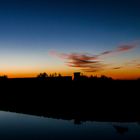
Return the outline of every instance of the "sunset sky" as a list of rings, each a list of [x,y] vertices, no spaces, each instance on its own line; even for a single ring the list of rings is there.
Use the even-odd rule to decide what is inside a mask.
[[[9,77],[26,77],[35,76],[41,72],[45,72],[50,73],[57,72],[63,75],[70,75],[75,71],[79,71],[86,75],[105,75],[121,79],[132,79],[140,77],[140,0],[0,0],[0,75],[6,74]]]

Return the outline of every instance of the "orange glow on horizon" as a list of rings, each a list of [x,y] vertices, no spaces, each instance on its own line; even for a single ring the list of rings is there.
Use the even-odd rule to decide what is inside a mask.
[[[7,75],[9,79],[10,78],[22,78],[35,77],[40,73],[46,72],[48,75],[53,74],[55,73],[60,74],[63,76],[72,76],[74,72],[75,71],[68,71],[70,70],[66,71],[58,71],[58,72],[54,70],[50,71],[41,70],[41,71],[36,72],[38,71],[30,72],[9,72],[11,73],[7,72],[1,72],[0,75]]]
[[[22,78],[31,77],[35,77],[40,73],[46,72],[49,75],[54,73],[61,74],[63,76],[73,76],[73,73],[78,71],[82,73],[83,75],[92,76],[90,75],[101,77],[99,76],[104,75],[108,77],[112,77],[114,79],[136,79],[140,78],[140,69],[138,68],[136,68],[128,66],[119,69],[115,69],[107,68],[101,71],[89,73],[87,72],[83,72],[80,70],[76,68],[65,67],[45,68],[38,68],[30,69],[32,68],[20,69],[12,69],[2,70],[0,73],[0,75],[6,75],[10,78]]]
[[[84,75],[91,76],[91,75],[96,76],[96,75],[99,76],[104,75],[108,77],[112,77],[114,79],[136,79],[140,78],[140,71],[139,69],[135,70],[130,70],[124,69],[122,70],[106,70],[101,72],[93,73],[88,73],[80,72],[84,74]],[[6,75],[10,78],[22,78],[31,77],[35,77],[40,73],[45,72],[49,75],[53,73],[55,73],[55,71],[43,71],[39,72],[26,72],[20,73],[22,72],[18,73],[20,72],[7,73],[9,72],[5,73],[3,71],[0,75]],[[59,71],[61,72],[56,72],[57,74],[61,74],[63,76],[73,76],[73,73],[76,71]]]

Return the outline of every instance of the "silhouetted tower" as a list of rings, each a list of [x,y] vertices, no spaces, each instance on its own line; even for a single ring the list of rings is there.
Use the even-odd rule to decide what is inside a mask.
[[[80,80],[80,72],[75,72],[74,75],[74,80]]]

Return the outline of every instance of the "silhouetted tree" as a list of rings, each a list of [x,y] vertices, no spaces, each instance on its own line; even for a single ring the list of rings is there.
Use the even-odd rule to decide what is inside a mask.
[[[136,79],[140,81],[140,78]]]
[[[4,76],[0,76],[0,79],[4,80],[2,79],[8,79],[8,76],[6,75],[2,75]]]
[[[57,77],[57,73],[54,73],[54,77]]]
[[[62,76],[59,72],[58,77],[62,77]]]
[[[112,78],[110,77],[108,77],[104,75],[103,75],[99,78],[102,80],[112,80]]]
[[[37,78],[44,79],[48,77],[48,74],[44,72],[45,73],[40,73],[37,77]]]

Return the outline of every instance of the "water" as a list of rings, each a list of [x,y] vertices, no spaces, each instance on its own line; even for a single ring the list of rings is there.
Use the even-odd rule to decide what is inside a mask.
[[[111,140],[140,140],[140,124],[136,123],[125,123],[105,122],[83,122],[82,124],[78,125],[74,124],[74,122],[65,120],[48,118],[32,116],[30,115],[26,115],[15,113],[0,111],[0,139],[3,140],[33,140],[63,140],[100,140],[104,139]]]

